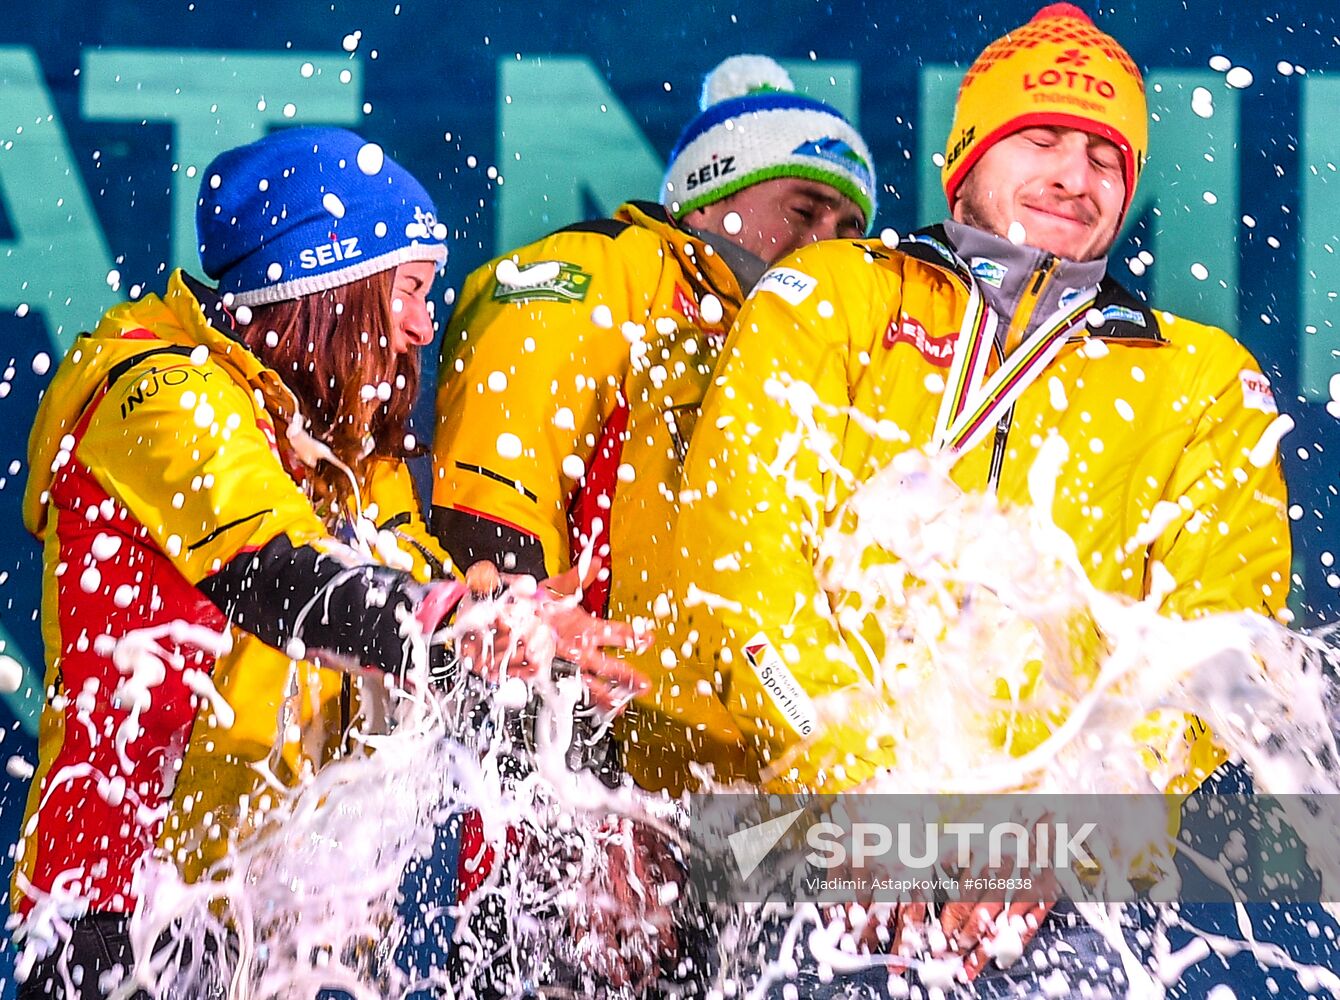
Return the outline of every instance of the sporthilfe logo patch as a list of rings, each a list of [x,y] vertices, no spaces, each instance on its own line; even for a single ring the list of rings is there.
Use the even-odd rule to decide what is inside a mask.
[[[817,725],[817,713],[809,696],[763,633],[758,633],[745,644],[744,651],[747,660],[758,676],[764,690],[789,724],[801,737],[807,737],[813,733]]]
[[[496,277],[492,298],[496,301],[509,302],[542,301],[579,302],[585,299],[590,287],[592,275],[582,270],[578,265],[562,261],[537,261],[515,269],[515,273],[510,275],[500,274]]]

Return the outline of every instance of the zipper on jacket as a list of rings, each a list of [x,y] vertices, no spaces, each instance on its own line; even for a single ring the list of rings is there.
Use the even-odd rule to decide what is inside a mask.
[[[1001,474],[1009,432],[1015,407],[1011,406],[1002,417],[996,427],[993,444],[993,450],[988,479],[988,490],[993,493],[997,491]]]
[[[1050,274],[1056,263],[1056,258],[1048,252],[1043,257],[1042,261],[1037,273],[1031,292],[1032,296],[1037,296],[1041,289],[1045,280]]]
[[[1006,355],[1012,352],[1024,338],[1025,332],[1040,299],[1041,294],[1059,263],[1058,258],[1047,252],[1041,259],[1032,282],[1021,297],[1008,324],[1003,347]]]

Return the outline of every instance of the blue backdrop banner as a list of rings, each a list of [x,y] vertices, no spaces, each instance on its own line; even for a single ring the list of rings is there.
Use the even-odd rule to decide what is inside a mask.
[[[775,0],[768,4],[634,0],[615,5],[558,0],[532,5],[470,0],[48,0],[6,5],[0,62],[0,427],[0,552],[0,667],[25,671],[19,691],[0,696],[0,758],[8,760],[0,818],[5,843],[12,843],[21,815],[41,695],[40,550],[21,525],[27,436],[38,399],[64,349],[113,302],[162,290],[172,266],[198,270],[193,220],[201,170],[222,149],[291,124],[342,124],[361,131],[426,182],[452,235],[447,277],[435,294],[440,321],[463,277],[494,253],[633,197],[655,198],[673,139],[696,109],[702,75],[728,54],[759,51],[781,59],[801,88],[834,104],[856,121],[874,152],[881,183],[877,227],[904,232],[945,216],[938,163],[960,74],[982,45],[1033,15],[1030,2],[885,4],[852,0]],[[1296,554],[1291,604],[1301,625],[1329,623],[1338,615],[1340,352],[1340,11],[1331,0],[1282,0],[1264,5],[1205,0],[1136,0],[1099,10],[1085,0],[1100,27],[1122,40],[1146,75],[1151,108],[1150,161],[1111,266],[1122,281],[1160,306],[1228,329],[1256,354],[1297,428],[1283,440]],[[431,403],[426,392],[416,415],[422,438],[429,436]]]

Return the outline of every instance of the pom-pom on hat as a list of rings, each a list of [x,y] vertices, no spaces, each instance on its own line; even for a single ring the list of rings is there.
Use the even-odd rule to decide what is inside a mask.
[[[282,301],[344,285],[410,261],[431,261],[443,266],[447,255],[445,226],[438,221],[432,200],[416,179],[382,152],[380,147],[347,130],[334,128],[297,128],[278,131],[252,143],[223,152],[205,169],[196,214],[202,268],[237,305],[257,305]]]
[[[876,201],[873,162],[865,142],[849,122],[830,104],[796,93],[791,78],[779,64],[764,55],[740,55],[726,59],[706,77],[700,103],[701,113],[689,123],[673,149],[663,187],[662,202],[676,219],[761,181],[784,177],[798,177],[826,184],[852,200],[861,210],[868,231],[874,220]]]
[[[973,62],[961,84],[942,169],[942,180],[951,210],[962,181],[988,148],[1007,136],[1030,127],[1055,126],[1078,129],[1110,140],[1122,151],[1125,194],[1123,213],[1129,207],[1146,155],[1148,140],[1147,108],[1142,74],[1120,43],[1094,26],[1087,13],[1070,3],[1055,3],[1040,9],[1028,23],[991,43]]]

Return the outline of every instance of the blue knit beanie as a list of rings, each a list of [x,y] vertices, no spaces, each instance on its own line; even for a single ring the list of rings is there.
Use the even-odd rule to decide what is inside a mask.
[[[824,102],[796,93],[789,75],[777,62],[765,56],[741,55],[724,60],[705,80],[700,105],[703,111],[688,124],[672,151],[662,191],[662,202],[675,219],[755,184],[780,177],[795,177],[817,181],[833,188],[854,202],[863,214],[867,232],[873,224],[876,207],[876,183],[871,154],[859,133],[837,110]]]
[[[438,221],[432,200],[417,180],[374,145],[349,130],[333,128],[297,128],[278,131],[252,143],[221,153],[204,172],[197,212],[197,230],[203,269],[237,305],[258,305],[282,301],[341,286],[410,261],[432,261],[442,266],[447,258],[446,227]]]

